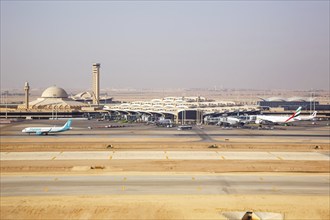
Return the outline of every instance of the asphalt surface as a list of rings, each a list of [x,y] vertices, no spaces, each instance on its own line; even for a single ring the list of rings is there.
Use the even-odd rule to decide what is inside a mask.
[[[289,195],[329,195],[329,175],[306,175],[300,176],[278,175],[274,176],[260,175],[181,175],[111,175],[93,176],[83,175],[81,176],[1,176],[1,196],[37,196],[60,195],[100,195],[123,194],[129,195],[168,194],[174,195],[179,194],[193,195],[198,194],[214,195],[233,194],[258,194]]]
[[[327,121],[321,121],[314,125],[310,122],[302,122],[294,126],[277,126],[258,128],[258,126],[242,128],[225,128],[213,125],[193,126],[193,129],[188,131],[178,131],[176,127],[171,128],[157,127],[154,125],[147,125],[142,123],[120,124],[112,122],[104,121],[101,122],[93,120],[77,121],[74,120],[72,124],[72,130],[61,133],[48,134],[47,137],[52,137],[60,139],[65,138],[100,137],[123,138],[174,138],[178,139],[183,138],[198,138],[200,142],[213,142],[218,138],[239,138],[256,137],[265,138],[269,137],[279,138],[281,137],[298,139],[305,138],[321,140],[325,140],[329,139],[329,131],[330,127],[326,125]],[[1,125],[1,136],[11,138],[33,138],[37,136],[34,134],[29,135],[21,132],[23,128],[29,127],[62,126],[65,122],[65,120],[34,120],[30,121],[23,121],[5,125]],[[42,136],[37,137],[42,138]]]

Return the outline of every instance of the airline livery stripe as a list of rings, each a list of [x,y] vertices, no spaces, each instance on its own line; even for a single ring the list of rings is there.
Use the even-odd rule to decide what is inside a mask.
[[[287,122],[296,116],[294,115],[290,116],[285,122]]]

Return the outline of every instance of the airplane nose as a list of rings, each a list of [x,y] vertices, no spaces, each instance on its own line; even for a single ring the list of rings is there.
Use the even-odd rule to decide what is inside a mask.
[[[25,132],[26,129],[23,129],[22,132]]]

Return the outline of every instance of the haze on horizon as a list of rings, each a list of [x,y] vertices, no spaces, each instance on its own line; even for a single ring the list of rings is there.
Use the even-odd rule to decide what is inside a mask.
[[[101,88],[212,88],[216,87],[233,88],[268,89],[329,89],[329,1],[233,1],[159,1],[155,2],[143,1],[96,1],[1,1],[1,89],[22,88],[26,80],[33,88],[45,88],[52,85],[57,85],[66,89],[70,88],[91,89],[91,73],[92,63],[97,62],[101,63]]]

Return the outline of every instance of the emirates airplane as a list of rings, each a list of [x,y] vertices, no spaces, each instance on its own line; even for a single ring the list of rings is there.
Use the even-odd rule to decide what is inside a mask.
[[[286,116],[268,115],[257,115],[255,123],[258,124],[265,123],[282,124],[288,123],[296,121],[299,121],[303,119],[299,117],[299,116],[301,112],[301,107],[302,109],[301,105],[291,116]],[[315,113],[315,115],[314,118],[316,115]],[[308,120],[310,120],[309,118]]]
[[[27,134],[35,133],[37,135],[48,135],[48,133],[54,133],[63,132],[72,129],[70,126],[71,126],[72,120],[70,119],[61,127],[31,127],[25,128],[21,131],[24,133],[29,133]]]

